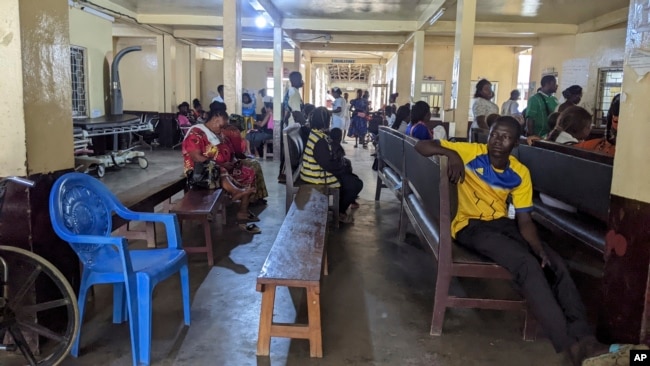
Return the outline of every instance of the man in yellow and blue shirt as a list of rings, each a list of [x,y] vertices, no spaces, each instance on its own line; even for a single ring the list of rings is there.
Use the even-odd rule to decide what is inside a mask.
[[[575,365],[580,365],[584,359],[606,353],[609,348],[596,340],[587,322],[585,309],[569,272],[560,256],[539,239],[531,214],[533,207],[533,191],[529,170],[510,154],[518,142],[521,128],[517,120],[509,116],[502,116],[497,119],[491,129],[487,144],[461,143],[434,140],[417,142],[415,149],[424,156],[443,155],[448,157],[448,171],[450,180],[458,185],[458,211],[452,223],[452,235],[459,244],[485,256],[509,271],[512,275],[515,286],[527,301],[531,309],[558,352],[566,351]],[[508,218],[508,198],[515,208],[515,220]]]

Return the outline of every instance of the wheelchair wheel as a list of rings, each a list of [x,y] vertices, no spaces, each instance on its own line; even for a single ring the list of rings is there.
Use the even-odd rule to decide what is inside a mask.
[[[11,344],[5,346],[9,349],[18,349],[30,365],[58,365],[69,353],[79,329],[80,322],[77,301],[74,291],[61,272],[52,264],[43,258],[31,252],[16,247],[0,246],[0,256],[6,263],[7,278],[0,272],[4,284],[9,286],[6,298],[0,297],[0,343],[10,338]],[[28,339],[34,340],[37,336],[39,340],[39,352],[35,352],[28,344]],[[36,287],[39,294],[35,302],[29,290]],[[24,360],[16,364],[25,365]],[[0,261],[0,270],[4,267]],[[8,365],[14,364],[9,360]],[[0,352],[0,357],[4,357]],[[0,361],[4,365],[5,361]]]
[[[105,173],[105,166],[101,164],[99,165],[97,165],[97,167],[96,172],[98,177],[100,178],[104,177]]]
[[[141,169],[146,169],[148,166],[148,160],[146,158],[142,157],[138,157],[138,163]]]

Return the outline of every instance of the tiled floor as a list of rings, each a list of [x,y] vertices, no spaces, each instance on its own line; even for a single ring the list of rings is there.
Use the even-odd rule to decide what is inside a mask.
[[[192,326],[183,328],[178,281],[176,277],[159,285],[154,294],[153,365],[439,365],[443,366],[466,365],[506,366],[535,365],[563,365],[567,362],[562,355],[556,355],[549,342],[540,335],[535,343],[521,341],[522,314],[493,311],[457,309],[448,310],[443,335],[439,337],[429,336],[436,268],[429,254],[412,235],[405,244],[397,241],[397,223],[400,204],[388,190],[384,190],[381,201],[374,202],[376,176],[371,169],[373,150],[354,149],[350,143],[345,147],[356,171],[365,183],[353,225],[343,225],[329,236],[330,275],[324,279],[321,293],[324,359],[309,359],[308,340],[273,339],[271,347],[271,358],[255,356],[261,295],[255,291],[255,280],[284,217],[284,186],[276,183],[278,162],[262,161],[270,194],[267,207],[254,207],[259,212],[263,234],[252,236],[233,226],[232,211],[223,236],[215,240],[215,267],[208,268],[204,254],[191,255]],[[83,322],[80,358],[66,360],[63,365],[129,365],[131,361],[128,325],[112,325],[110,288],[100,288]],[[116,172],[108,172],[103,180],[116,192],[164,174],[179,174],[181,167],[180,152],[163,150],[149,153],[150,167],[144,171],[133,165]],[[292,321],[296,315],[304,316],[304,293],[283,288],[277,292],[275,318]],[[510,292],[508,284],[465,281],[452,285],[453,292]],[[194,240],[202,240],[202,231],[197,225],[183,225],[185,245]],[[595,278],[582,274],[576,278],[591,287],[599,281]],[[165,241],[163,234],[159,236],[160,245]]]

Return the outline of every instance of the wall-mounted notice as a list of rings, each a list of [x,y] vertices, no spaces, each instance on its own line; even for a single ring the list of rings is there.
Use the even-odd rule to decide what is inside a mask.
[[[573,85],[580,85],[584,90],[587,86],[589,75],[590,59],[586,58],[567,59],[563,64],[562,71],[558,92],[559,96],[563,90]]]

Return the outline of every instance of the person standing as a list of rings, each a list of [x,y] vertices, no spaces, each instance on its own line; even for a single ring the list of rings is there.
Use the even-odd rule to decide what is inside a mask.
[[[562,91],[562,96],[567,100],[558,107],[557,112],[561,113],[568,108],[573,106],[577,106],[580,102],[582,97],[583,91],[581,86],[577,85],[573,85]]]
[[[494,93],[492,90],[492,84],[486,79],[481,79],[476,85],[476,91],[474,97],[474,102],[472,106],[472,110],[474,118],[471,128],[477,128],[488,129],[486,119],[489,114],[499,114],[499,107],[490,100],[494,97]]]
[[[217,89],[218,94],[214,99],[213,97],[212,102],[216,102],[225,103],[223,98],[224,92],[224,85],[219,85]]]
[[[334,87],[331,92],[332,96],[335,98],[332,105],[332,122],[331,127],[332,129],[337,128],[343,130],[345,122],[344,118],[345,108],[344,110],[345,105],[345,101],[341,94],[341,89],[337,87]]]
[[[299,90],[303,85],[302,74],[297,71],[289,73],[289,78],[291,85],[284,96],[282,105],[283,111],[283,118],[281,122],[281,131],[283,131],[285,127],[297,123],[305,126],[306,120],[302,110],[304,106]],[[285,183],[284,164],[284,143],[281,137],[281,154],[280,169],[278,177],[278,183]]]
[[[350,112],[349,95],[346,91],[343,96],[344,102],[343,109],[344,125],[342,139],[342,143],[347,145],[347,141],[345,139],[345,138],[350,127],[350,123],[351,119],[350,116]]]
[[[551,75],[544,75],[541,80],[541,88],[535,95],[529,98],[526,113],[526,135],[530,137],[539,137],[543,138],[547,136],[550,131],[547,122],[549,116],[554,112],[558,105],[558,101],[553,94],[557,91],[557,81],[555,76]]]

